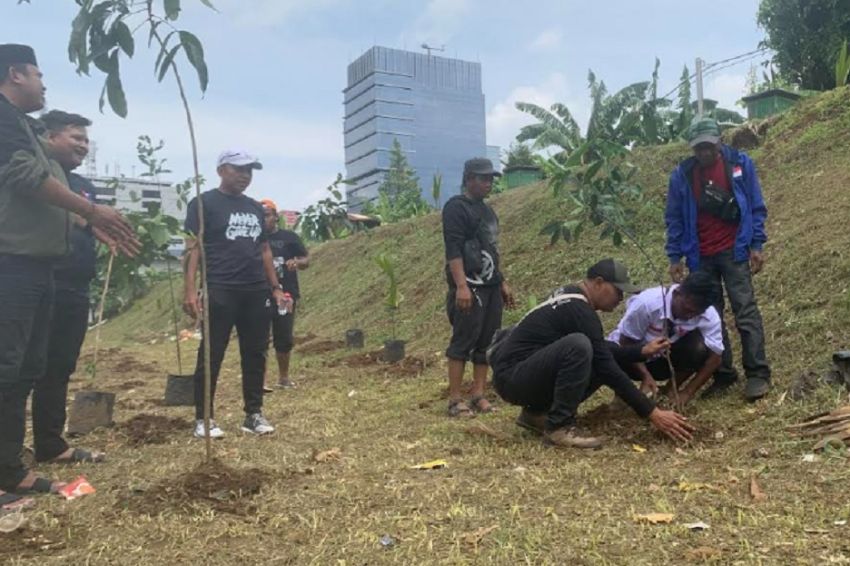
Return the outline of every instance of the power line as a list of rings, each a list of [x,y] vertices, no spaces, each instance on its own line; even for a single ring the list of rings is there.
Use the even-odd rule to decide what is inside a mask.
[[[704,69],[709,69],[713,67],[739,59],[746,57],[753,56],[767,51],[768,49],[764,47],[739,55],[722,60],[705,64]]]
[[[762,48],[752,51],[714,62],[705,64],[703,68],[705,70],[711,70],[703,73],[703,78],[726,68],[751,60],[768,51],[767,48]],[[693,83],[697,73],[692,73],[687,80],[682,80],[670,91],[660,98],[665,99],[674,94],[687,84]]]

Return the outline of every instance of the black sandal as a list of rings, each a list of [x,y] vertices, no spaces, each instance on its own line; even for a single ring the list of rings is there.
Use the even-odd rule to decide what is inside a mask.
[[[487,414],[496,412],[496,409],[483,394],[470,398],[470,402],[473,411],[483,414]],[[488,407],[485,409],[480,409],[479,404],[482,400],[488,402]]]
[[[54,482],[42,477],[37,477],[32,485],[27,488],[16,488],[13,492],[18,495],[43,494],[50,494],[57,493],[61,486],[61,484],[54,489]]]
[[[448,415],[451,417],[463,417],[467,418],[475,416],[471,408],[461,399],[450,400],[448,407]]]
[[[35,503],[33,499],[16,494],[7,492],[0,494],[0,514],[4,513],[17,512],[32,507]]]
[[[94,453],[90,451],[79,448],[74,448],[71,453],[67,458],[55,458],[44,463],[57,464],[95,463],[100,463],[105,461],[105,454],[99,453]]]

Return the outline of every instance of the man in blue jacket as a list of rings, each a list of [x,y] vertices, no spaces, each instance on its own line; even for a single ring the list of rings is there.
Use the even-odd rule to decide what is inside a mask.
[[[714,119],[696,119],[689,128],[688,141],[695,155],[683,161],[673,172],[669,182],[665,219],[667,230],[666,252],[670,261],[670,272],[672,280],[679,283],[684,277],[683,257],[689,271],[704,270],[714,277],[719,292],[718,313],[724,313],[723,287],[729,298],[742,344],[742,361],[747,380],[744,397],[752,401],[762,398],[769,390],[771,372],[765,355],[763,323],[755,298],[751,276],[762,269],[764,261],[762,249],[767,238],[764,225],[767,214],[754,164],[747,155],[721,143],[719,126]],[[704,395],[711,396],[727,392],[737,379],[725,323],[723,329],[723,362],[714,375],[714,382]]]

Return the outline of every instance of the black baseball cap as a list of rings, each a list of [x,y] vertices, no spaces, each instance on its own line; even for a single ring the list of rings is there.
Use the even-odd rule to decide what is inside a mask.
[[[486,158],[474,158],[467,160],[464,164],[464,176],[468,174],[488,175],[500,177],[502,174],[494,169],[493,165],[490,159]]]
[[[605,281],[610,283],[624,293],[638,293],[642,289],[632,284],[629,278],[627,269],[623,264],[612,259],[608,258],[600,261],[589,268],[587,272],[587,279],[593,279],[600,277]]]

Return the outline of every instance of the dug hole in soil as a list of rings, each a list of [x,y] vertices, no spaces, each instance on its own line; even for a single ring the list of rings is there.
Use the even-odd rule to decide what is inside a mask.
[[[214,458],[210,463],[202,462],[192,471],[163,480],[146,489],[136,489],[121,502],[128,508],[142,514],[156,515],[165,512],[191,512],[193,507],[198,504],[206,505],[219,512],[237,515],[246,515],[256,512],[256,505],[252,500],[260,491],[263,485],[271,479],[271,474],[258,468],[235,469]]]
[[[416,356],[408,356],[396,363],[388,363],[383,361],[383,350],[376,350],[369,352],[354,354],[339,361],[331,362],[330,367],[345,365],[351,368],[366,368],[378,366],[379,369],[389,374],[401,377],[419,377],[426,367],[426,363],[424,359]]]

